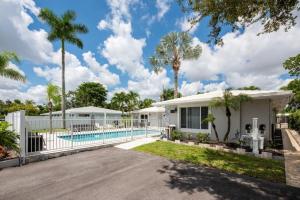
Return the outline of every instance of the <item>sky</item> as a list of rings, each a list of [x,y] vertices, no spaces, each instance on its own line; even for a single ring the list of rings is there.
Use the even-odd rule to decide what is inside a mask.
[[[74,90],[83,82],[94,81],[102,84],[108,89],[108,99],[116,92],[132,90],[139,93],[142,99],[147,98],[159,99],[159,95],[163,89],[173,87],[173,74],[170,67],[157,74],[152,69],[148,60],[150,56],[154,54],[155,48],[163,36],[174,31],[187,31],[190,27],[188,20],[189,14],[183,13],[175,0],[100,0],[36,0],[0,0],[0,51],[14,51],[21,59],[21,63],[10,63],[10,67],[15,69],[27,76],[27,83],[22,83],[0,77],[0,99],[5,100],[19,99],[23,100],[30,99],[41,104],[46,102],[46,86],[50,82],[61,86],[61,57],[59,41],[51,43],[47,39],[49,26],[38,17],[41,8],[48,8],[60,16],[67,10],[74,10],[77,15],[76,22],[85,24],[90,32],[78,35],[84,44],[83,50],[71,44],[66,44],[66,90]],[[179,80],[179,91],[185,96],[205,92],[224,89],[230,87],[236,88],[245,86],[254,85],[266,90],[275,90],[288,83],[291,79],[281,65],[284,60],[299,53],[300,47],[300,21],[298,17],[296,26],[287,32],[283,30],[268,34],[256,36],[262,29],[262,25],[258,23],[249,26],[242,32],[223,31],[222,35],[224,46],[215,46],[207,44],[209,29],[207,20],[202,21],[191,29],[190,33],[193,38],[193,45],[199,44],[202,48],[202,54],[198,59],[183,61],[181,66]]]

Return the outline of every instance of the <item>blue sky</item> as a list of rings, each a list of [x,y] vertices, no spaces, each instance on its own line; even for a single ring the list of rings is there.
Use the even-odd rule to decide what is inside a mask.
[[[152,54],[161,37],[172,31],[181,31],[190,28],[187,20],[190,16],[181,12],[177,2],[170,0],[147,1],[143,0],[132,0],[124,1],[120,0],[104,1],[92,0],[86,1],[72,0],[2,0],[0,4],[0,51],[7,50],[16,52],[23,61],[19,64],[12,64],[11,67],[19,70],[27,76],[28,80],[26,85],[0,77],[0,99],[32,99],[39,103],[45,103],[45,87],[49,81],[60,85],[60,42],[50,43],[47,39],[48,26],[37,17],[41,8],[49,8],[57,14],[61,14],[69,9],[74,10],[77,14],[76,22],[85,24],[89,30],[88,34],[79,35],[84,44],[84,48],[80,49],[72,45],[66,44],[67,55],[66,80],[67,90],[74,90],[81,82],[92,81],[103,83],[108,89],[110,98],[114,92],[133,90],[139,93],[143,99],[147,97],[157,99],[163,87],[173,87],[173,73],[169,68],[158,75],[154,73],[148,63],[148,59]],[[195,94],[199,91],[205,92],[222,89],[229,87],[240,87],[250,85],[256,85],[264,89],[277,89],[288,82],[290,78],[282,67],[282,62],[288,57],[299,53],[300,45],[297,41],[300,30],[298,23],[293,29],[286,33],[282,30],[275,33],[255,36],[262,28],[259,23],[250,26],[242,33],[223,32],[224,47],[207,45],[209,30],[207,18],[189,31],[193,38],[193,43],[202,45],[203,53],[199,59],[190,61],[183,61],[181,69],[179,90],[185,95]]]

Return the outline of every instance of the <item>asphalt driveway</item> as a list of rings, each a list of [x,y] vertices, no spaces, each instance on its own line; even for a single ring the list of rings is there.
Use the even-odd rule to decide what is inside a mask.
[[[130,200],[153,199],[226,199],[276,199],[280,198],[285,199],[300,199],[300,189],[289,187],[283,184],[272,183],[244,176],[235,175],[204,167],[184,164],[170,161],[163,158],[129,150],[123,150],[115,148],[108,148],[87,152],[85,152],[40,162],[34,163],[21,167],[7,169],[0,171],[0,200],[11,200],[18,199],[22,200],[49,199],[91,199],[89,200],[102,199],[106,200],[115,199],[126,199]]]

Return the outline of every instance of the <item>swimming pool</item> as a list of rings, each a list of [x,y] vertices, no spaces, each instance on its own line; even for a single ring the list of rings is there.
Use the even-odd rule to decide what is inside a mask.
[[[142,130],[134,130],[131,132],[130,130],[124,131],[126,130],[120,131],[116,131],[104,132],[94,133],[74,134],[73,136],[71,135],[57,136],[60,138],[69,141],[77,142],[94,141],[106,139],[112,139],[125,137],[138,136],[146,135],[146,131],[144,129]],[[147,134],[150,135],[160,135],[160,131],[156,130],[147,130]]]

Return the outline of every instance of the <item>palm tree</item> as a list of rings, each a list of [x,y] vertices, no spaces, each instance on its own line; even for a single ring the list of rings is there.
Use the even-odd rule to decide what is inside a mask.
[[[111,101],[111,105],[113,109],[117,109],[122,111],[122,116],[127,109],[127,105],[126,104],[127,100],[127,96],[125,92],[118,92],[120,93],[115,93],[112,98]]]
[[[131,111],[135,110],[139,108],[139,102],[140,98],[139,94],[133,91],[129,91],[129,93],[127,95],[127,104],[128,110],[126,111]]]
[[[239,110],[240,108],[241,103],[247,101],[251,100],[251,98],[247,95],[242,94],[235,96],[229,91],[231,90],[225,90],[223,94],[223,97],[217,97],[213,99],[210,103],[210,106],[213,107],[225,107],[225,109],[227,120],[227,130],[222,141],[227,142],[231,127],[231,109],[235,110]]]
[[[216,139],[218,143],[219,141],[219,137],[217,132],[215,123],[214,122],[216,118],[215,118],[213,114],[209,113],[211,114],[208,114],[207,118],[204,119],[203,122],[211,123],[212,126],[215,133]]]
[[[52,132],[52,116],[53,106],[55,105],[59,105],[59,104],[61,100],[60,92],[60,88],[57,86],[53,84],[49,83],[47,86],[47,93],[48,107],[49,111],[50,127],[50,135]]]
[[[170,88],[165,89],[164,87],[163,90],[160,96],[160,100],[162,101],[171,100],[169,99],[174,99],[174,89]],[[178,91],[177,97],[181,97],[183,95],[179,92]]]
[[[192,46],[192,37],[186,32],[182,32],[178,33],[176,32],[172,32],[162,38],[159,44],[156,48],[155,56],[150,57],[149,61],[157,74],[164,67],[171,66],[173,70],[174,74],[174,98],[178,98],[178,75],[182,60],[197,59],[200,55],[202,50],[200,45]]]
[[[3,52],[1,53],[0,54],[0,76],[7,77],[7,78],[20,81],[25,82],[26,80],[25,76],[24,76],[19,72],[11,68],[8,68],[9,62],[10,62],[14,61],[18,63],[19,61],[19,59],[15,53],[11,52]]]
[[[61,40],[62,68],[62,100],[61,104],[63,124],[63,128],[67,127],[66,126],[66,120],[65,109],[66,105],[65,86],[65,42],[69,42],[69,43],[73,44],[82,49],[83,45],[82,41],[75,35],[78,33],[87,33],[88,31],[87,27],[82,24],[77,24],[73,23],[76,18],[76,13],[73,11],[66,11],[62,16],[58,16],[54,14],[51,10],[47,9],[42,9],[39,15],[41,19],[47,22],[51,29],[47,39],[52,42],[52,41]]]

